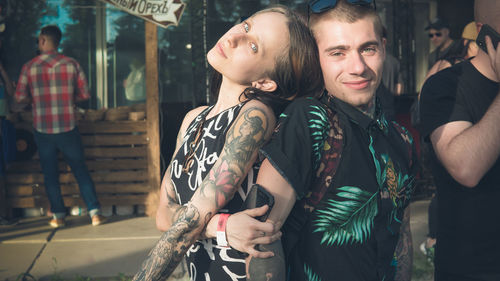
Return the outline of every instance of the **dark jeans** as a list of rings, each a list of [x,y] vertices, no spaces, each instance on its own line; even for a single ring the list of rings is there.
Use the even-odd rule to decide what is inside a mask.
[[[496,281],[500,280],[500,273],[480,273],[472,275],[465,276],[465,275],[449,273],[441,271],[439,271],[436,267],[435,272],[435,281]]]
[[[59,179],[58,158],[57,160],[58,151],[61,151],[64,156],[65,160],[69,165],[78,183],[81,195],[85,201],[90,216],[99,213],[100,205],[97,199],[94,183],[91,178],[84,160],[83,148],[79,132],[77,128],[67,132],[56,134],[47,134],[38,132],[34,129],[34,136],[39,152],[41,165],[44,176],[45,189],[51,205],[51,210],[56,218],[61,218],[65,216],[66,211],[61,193]]]
[[[435,239],[437,237],[438,217],[438,202],[437,193],[435,193],[431,199],[428,210],[428,222],[429,230],[428,237],[431,238]]]

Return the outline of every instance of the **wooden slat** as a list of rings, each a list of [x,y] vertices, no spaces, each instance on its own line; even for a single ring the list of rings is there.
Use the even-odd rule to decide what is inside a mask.
[[[123,159],[101,160],[90,160],[86,161],[89,170],[94,171],[94,170],[98,171],[109,170],[120,170],[143,169],[147,169],[147,160],[144,158],[140,159]]]
[[[86,159],[103,158],[129,158],[146,157],[147,146],[143,146],[123,147],[88,147],[84,148],[84,155]],[[32,159],[39,161],[39,155],[37,152]],[[58,159],[62,160],[63,158],[62,152],[58,154]]]
[[[95,186],[98,197],[100,194],[131,193],[141,193],[150,191],[150,187],[146,181],[142,183],[96,183]],[[37,195],[42,196],[46,195],[45,191],[45,187],[42,185],[36,186],[34,187],[30,185],[12,184],[7,191],[7,197],[19,197]],[[75,184],[70,184],[68,185],[61,185],[61,191],[62,195],[80,194],[78,186]]]
[[[81,121],[78,124],[78,128],[81,134],[116,133],[147,132],[146,120],[136,121],[126,121],[101,121],[99,122]]]
[[[114,147],[102,148],[98,147],[92,148],[85,148],[84,151],[86,159],[93,158],[120,158],[141,157],[145,157],[147,149],[146,146],[141,146],[139,147]]]
[[[147,162],[145,158],[139,158],[135,159],[117,159],[87,160],[86,161],[87,166],[90,171],[117,170],[147,169]],[[40,172],[41,170],[40,162],[37,160],[29,160],[25,161],[15,162],[9,165],[7,173],[19,173]],[[71,172],[69,165],[61,159],[59,162],[59,172]]]
[[[139,204],[144,205],[148,194],[144,193],[142,194],[114,195],[105,195],[99,196],[99,201],[102,206],[117,205],[134,205]],[[48,199],[45,197],[40,198],[28,197],[17,197],[13,198],[9,198],[9,208],[27,208],[48,206],[49,204]],[[64,203],[66,207],[73,206],[86,206],[82,199],[73,197],[63,197]]]
[[[95,172],[91,172],[91,177],[95,183],[104,182],[124,182],[143,181],[147,180],[147,170],[139,170],[137,171],[117,171]],[[43,179],[43,174],[39,173],[31,173],[29,174],[8,174],[6,177],[7,184],[42,184],[44,180]],[[61,183],[74,183],[76,182],[72,174],[73,173],[61,173],[59,179]]]
[[[112,146],[135,145],[143,145],[148,143],[146,134],[142,134],[140,135],[92,135],[82,136],[82,142],[85,147],[98,146]]]
[[[33,187],[30,185],[9,185],[9,187],[6,192],[7,192],[7,197],[11,198],[12,197],[18,197],[29,196],[33,195]]]

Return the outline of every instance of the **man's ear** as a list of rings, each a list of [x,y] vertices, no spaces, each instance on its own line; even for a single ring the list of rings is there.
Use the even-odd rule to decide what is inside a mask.
[[[262,79],[252,82],[252,87],[256,88],[262,91],[268,92],[272,92],[276,90],[277,88],[277,84],[275,81],[268,78],[263,78],[265,79]]]
[[[384,59],[385,61],[386,53],[386,49],[387,39],[383,37],[381,41],[382,45],[381,50],[383,53]]]

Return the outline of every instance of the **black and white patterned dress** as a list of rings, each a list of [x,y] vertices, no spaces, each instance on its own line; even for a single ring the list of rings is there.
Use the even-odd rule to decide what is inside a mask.
[[[219,157],[225,142],[227,132],[238,115],[244,103],[240,103],[206,120],[205,118],[213,106],[207,108],[195,118],[188,128],[181,147],[173,159],[171,169],[171,177],[177,198],[181,205],[185,204],[189,201]],[[187,266],[191,280],[210,281],[237,280],[246,280],[244,254],[236,250],[218,246],[215,238],[197,241],[188,251],[186,255]],[[251,185],[254,181],[256,168],[254,165],[232,199],[219,213],[234,213],[238,211]],[[198,126],[204,120],[201,137],[198,145],[195,149],[194,163],[187,173],[182,171],[185,157],[189,152],[188,144],[192,142],[195,137]]]

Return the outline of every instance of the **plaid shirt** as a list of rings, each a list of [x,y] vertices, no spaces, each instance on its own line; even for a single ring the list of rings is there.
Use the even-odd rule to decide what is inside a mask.
[[[54,134],[66,132],[71,130],[76,126],[75,111],[75,100],[80,101],[90,98],[85,75],[77,61],[56,52],[47,52],[36,57],[24,65],[21,71],[15,95],[15,100],[20,101],[27,98],[31,98],[33,118],[33,127],[38,131],[42,133]]]

